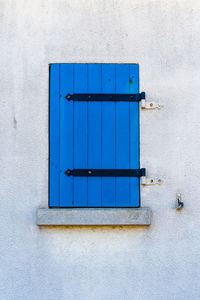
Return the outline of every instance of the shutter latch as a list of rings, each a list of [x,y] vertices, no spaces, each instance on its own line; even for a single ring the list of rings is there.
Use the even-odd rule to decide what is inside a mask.
[[[181,193],[177,193],[176,195],[176,199],[177,203],[176,208],[178,210],[184,207],[184,203],[180,200],[182,200],[181,197]]]

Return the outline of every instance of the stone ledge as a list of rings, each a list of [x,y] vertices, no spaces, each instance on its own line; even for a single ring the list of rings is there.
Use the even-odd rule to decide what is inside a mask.
[[[73,225],[80,226],[89,226],[93,225],[97,226],[110,225],[150,225],[151,217],[151,209],[147,208],[58,208],[42,208],[37,210],[37,225],[44,226],[66,226],[64,225],[73,226]]]

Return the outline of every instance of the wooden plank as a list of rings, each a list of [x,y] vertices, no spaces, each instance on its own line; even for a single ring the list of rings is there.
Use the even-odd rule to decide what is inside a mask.
[[[65,96],[69,93],[73,93],[73,64],[61,64],[60,67],[60,127],[60,207],[69,207],[73,206],[73,177],[69,177],[64,173],[68,168],[71,169],[73,168],[73,146],[74,148],[73,141],[73,102],[65,100]]]
[[[101,168],[101,114],[102,102],[88,102],[88,168],[98,169]],[[88,207],[97,207],[101,206],[101,177],[97,177],[95,178],[88,178]],[[101,93],[101,64],[88,64],[88,93]]]
[[[140,167],[139,148],[139,103],[137,102],[131,102],[130,105],[130,168],[136,169]],[[139,207],[140,203],[140,179],[138,178],[130,178],[130,206],[133,207]],[[139,66],[140,65],[136,64],[134,65],[130,65],[129,68],[129,92],[132,93],[138,93],[139,91]]]
[[[88,102],[74,102],[74,168],[87,168],[87,116]],[[74,93],[87,93],[87,64],[74,64]],[[87,178],[82,178],[76,177],[78,178],[74,178],[74,206],[79,207],[83,207],[87,206]]]
[[[122,168],[126,169],[130,168],[130,154],[129,150],[130,134],[129,135],[130,126],[129,113],[130,103],[126,102],[117,102],[116,105],[116,168]],[[116,207],[126,207],[130,206],[130,178],[126,178],[118,177],[116,180]],[[116,93],[129,93],[129,65],[124,64],[122,65],[116,65]]]
[[[49,151],[50,149],[49,164],[49,207],[59,207],[59,196],[60,198],[59,183],[60,179],[59,174],[59,162],[60,158],[59,151],[59,141],[60,137],[59,128],[59,116],[60,112],[59,91],[59,64],[51,64],[50,67],[50,122]]]
[[[108,168],[112,169],[116,168],[115,159],[115,118],[116,102],[103,102],[102,105],[102,168]],[[115,186],[116,178],[102,178],[102,207],[115,207]],[[102,93],[115,93],[115,64],[102,64]]]

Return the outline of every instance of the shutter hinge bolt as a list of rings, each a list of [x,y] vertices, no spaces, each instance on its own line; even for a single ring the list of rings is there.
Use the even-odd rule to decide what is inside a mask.
[[[148,102],[144,99],[142,99],[141,102],[141,109],[154,109],[158,108],[156,109],[161,109],[163,106],[159,104],[154,102],[150,102],[150,103]]]
[[[69,101],[71,100],[71,94],[68,94],[64,97]]]
[[[142,176],[141,179],[141,184],[144,185],[157,185],[155,184],[161,185],[163,183],[163,179],[155,177],[156,178],[147,178],[146,176]]]
[[[71,171],[69,168],[66,172],[65,170],[65,174],[69,176],[70,176],[72,172]]]

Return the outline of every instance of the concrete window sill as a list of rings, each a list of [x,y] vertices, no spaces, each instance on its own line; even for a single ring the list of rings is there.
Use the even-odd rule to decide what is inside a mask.
[[[62,209],[62,208],[57,209],[51,208],[42,208],[37,210],[37,225],[42,226],[67,226],[65,225],[72,226],[74,225],[79,226],[88,226],[95,225],[93,226],[112,225],[150,225],[151,217],[151,209],[147,208],[66,208]]]

